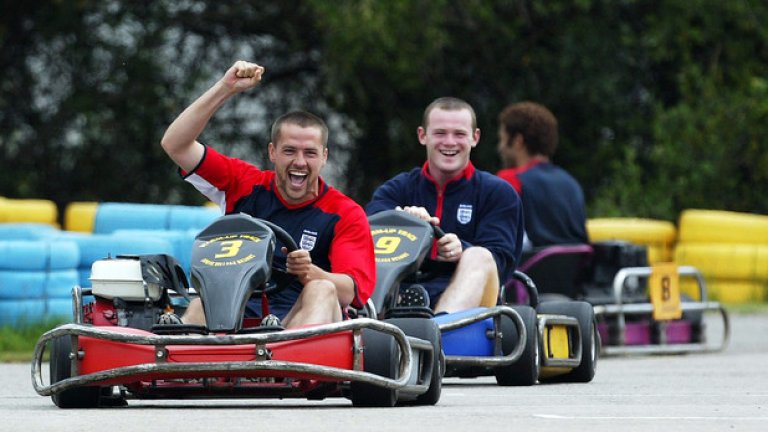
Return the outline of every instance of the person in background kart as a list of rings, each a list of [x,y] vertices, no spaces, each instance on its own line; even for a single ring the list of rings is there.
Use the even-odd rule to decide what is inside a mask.
[[[447,234],[438,240],[423,268],[426,272],[439,275],[423,284],[435,313],[448,313],[479,306],[492,306],[497,303],[500,280],[505,280],[518,263],[522,245],[523,219],[520,199],[511,186],[490,173],[476,169],[470,160],[470,152],[478,143],[480,135],[474,110],[467,102],[456,98],[447,97],[434,100],[425,110],[421,126],[417,130],[418,141],[426,147],[427,159],[423,166],[397,175],[377,188],[365,211],[370,215],[386,210],[399,209],[441,227]]]
[[[588,243],[584,194],[580,185],[569,173],[551,162],[558,143],[558,125],[555,116],[544,106],[531,102],[522,102],[508,105],[499,115],[498,139],[498,152],[505,168],[496,174],[510,183],[522,198],[526,239],[524,249],[528,249],[560,244]]]
[[[275,261],[284,261],[287,272],[298,277],[296,282],[270,299],[270,310],[287,328],[342,321],[342,309],[350,305],[361,308],[371,295],[375,281],[375,263],[370,228],[364,211],[358,204],[324,182],[319,175],[328,158],[328,127],[318,116],[302,111],[291,112],[278,118],[273,125],[267,151],[275,170],[262,170],[247,162],[221,154],[196,140],[217,110],[231,97],[258,85],[264,73],[264,67],[245,61],[236,61],[225,73],[223,77],[181,113],[169,126],[162,139],[162,148],[179,167],[181,175],[227,214],[244,213],[270,221],[285,229],[296,241],[300,249],[287,254],[285,250],[275,251]],[[188,324],[204,324],[203,309],[199,299],[195,299],[180,320]],[[246,316],[258,316],[261,311],[261,299],[251,299],[246,310]]]

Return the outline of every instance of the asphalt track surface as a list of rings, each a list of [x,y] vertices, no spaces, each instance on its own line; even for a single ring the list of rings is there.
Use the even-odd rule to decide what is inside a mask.
[[[498,387],[492,378],[445,380],[441,400],[436,406],[383,409],[355,409],[347,399],[330,399],[322,401],[253,399],[249,400],[161,401],[129,401],[128,407],[92,410],[63,410],[56,408],[48,397],[38,396],[32,388],[29,364],[0,364],[0,431],[127,431],[207,431],[335,431],[433,431],[450,432],[489,431],[768,431],[768,314],[732,315],[733,336],[729,347],[721,353],[660,356],[611,357],[601,359],[593,382],[586,384],[551,384],[528,387]]]

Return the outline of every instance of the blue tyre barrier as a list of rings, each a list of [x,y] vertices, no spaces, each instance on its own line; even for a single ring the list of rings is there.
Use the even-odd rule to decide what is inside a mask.
[[[117,230],[113,235],[117,237],[144,238],[149,238],[162,239],[167,241],[171,244],[173,251],[170,255],[174,257],[182,266],[187,273],[189,273],[192,249],[194,244],[194,239],[198,232],[197,230],[169,230],[165,231],[155,230]]]
[[[91,276],[91,266],[83,267],[77,269],[78,275],[79,285],[82,287],[91,287],[90,274]]]
[[[99,234],[108,234],[120,229],[167,229],[168,225],[170,206],[166,205],[152,204],[116,203],[103,203],[98,206],[95,218],[94,233]]]
[[[80,264],[78,268],[90,268],[93,262],[102,259],[119,255],[153,254],[157,253],[172,254],[174,249],[168,240],[159,238],[149,238],[129,237],[99,234],[92,235],[73,236],[69,237],[79,245],[80,253]]]
[[[214,220],[222,215],[221,211],[217,208],[211,207],[177,206],[172,206],[169,213],[169,223],[167,228],[170,230],[195,230],[200,231]]]
[[[46,317],[45,313],[46,303],[44,299],[28,299],[24,300],[6,300],[0,301],[0,325],[15,325],[27,323],[37,323],[41,321]]]
[[[28,299],[43,298],[45,291],[45,287],[47,276],[46,272],[40,271],[20,271],[0,270],[0,299]]]
[[[52,270],[76,268],[80,261],[80,254],[78,244],[68,240],[9,240],[0,242],[0,269],[17,270]]]
[[[71,291],[74,286],[80,283],[78,270],[73,268],[73,269],[53,271],[49,272],[44,287],[45,297],[49,299],[59,299],[63,298],[67,299],[71,299]]]
[[[66,318],[67,319],[72,320],[73,316],[73,312],[72,303],[71,297],[67,298],[61,298],[47,299],[45,303],[45,313],[46,317]]]
[[[7,240],[32,240],[48,238],[55,235],[60,231],[51,225],[39,223],[0,223],[0,239]]]

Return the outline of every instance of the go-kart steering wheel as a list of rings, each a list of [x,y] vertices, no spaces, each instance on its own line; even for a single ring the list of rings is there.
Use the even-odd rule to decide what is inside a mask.
[[[283,268],[275,267],[273,258],[272,271],[272,279],[266,283],[263,292],[268,296],[273,295],[283,290],[296,281],[297,277],[289,273]],[[259,220],[272,230],[275,235],[276,239],[286,247],[288,253],[292,252],[299,249],[294,239],[281,227],[267,220]]]

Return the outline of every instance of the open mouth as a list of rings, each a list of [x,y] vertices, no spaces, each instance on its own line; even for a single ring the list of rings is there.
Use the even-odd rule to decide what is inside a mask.
[[[440,150],[440,153],[444,156],[449,157],[453,157],[459,154],[458,150]]]
[[[292,187],[301,187],[305,185],[309,173],[303,172],[293,171],[289,171],[288,174],[289,181]]]

